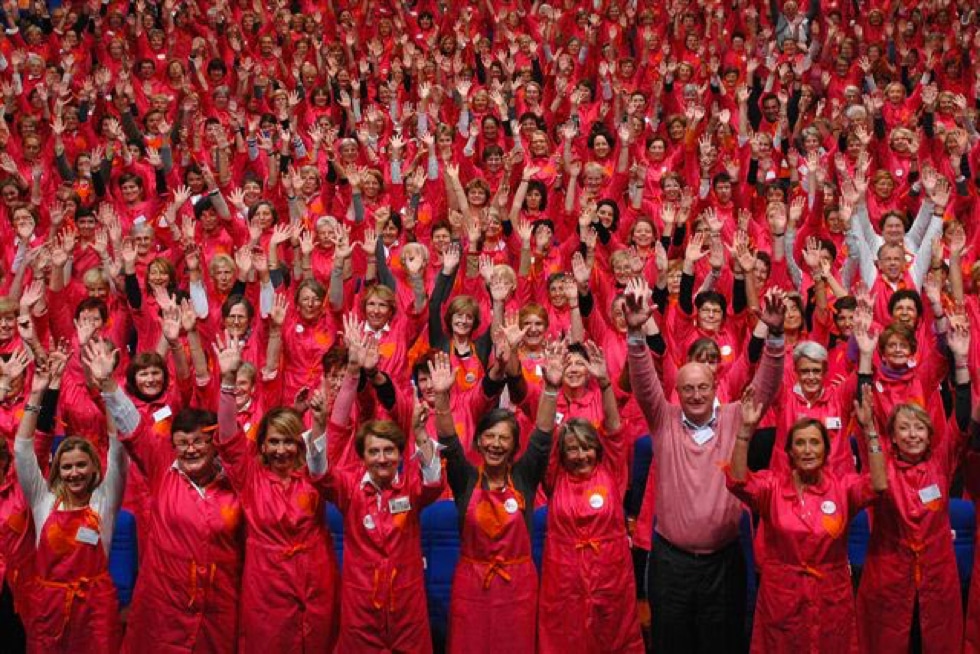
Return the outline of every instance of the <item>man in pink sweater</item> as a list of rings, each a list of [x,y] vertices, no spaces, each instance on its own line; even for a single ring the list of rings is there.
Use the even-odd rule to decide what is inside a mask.
[[[703,363],[688,363],[679,370],[676,383],[680,405],[670,404],[658,377],[641,328],[653,310],[645,281],[630,282],[627,293],[629,371],[633,392],[645,417],[653,440],[657,509],[653,544],[648,567],[648,594],[653,616],[653,649],[660,654],[699,652],[745,652],[746,565],[738,542],[742,506],[726,489],[722,467],[728,463],[741,423],[740,403],[717,404],[713,372]],[[782,292],[768,292],[760,319],[770,329],[762,361],[752,383],[757,400],[767,406],[775,397],[782,378],[784,353]]]

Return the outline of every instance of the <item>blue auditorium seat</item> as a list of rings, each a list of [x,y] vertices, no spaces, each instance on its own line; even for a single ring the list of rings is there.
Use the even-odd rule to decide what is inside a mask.
[[[533,528],[532,539],[532,557],[538,570],[539,576],[541,572],[544,546],[547,529],[547,506],[543,506],[536,509],[534,514],[532,528]]]
[[[747,579],[747,606],[754,606],[755,597],[757,592],[757,575],[756,564],[754,556],[754,540],[755,534],[751,511],[743,510],[740,521],[740,544],[742,548],[746,563]]]
[[[421,518],[422,538],[422,550],[426,565],[425,578],[430,624],[434,644],[444,644],[447,635],[449,603],[452,581],[459,554],[460,544],[456,506],[452,500],[440,500],[423,510]]]
[[[328,502],[326,505],[326,522],[332,538],[339,569],[342,569],[343,559],[343,545],[344,541],[343,524],[343,517],[338,508],[333,504]]]
[[[975,508],[972,501],[956,498],[951,498],[949,507],[950,521],[954,538],[954,549],[962,588],[965,593],[969,586],[973,563],[974,553],[974,545],[976,525],[975,518]]]
[[[120,510],[116,519],[108,565],[110,574],[117,589],[117,595],[121,607],[128,606],[131,601],[134,587],[136,582],[138,569],[138,554],[136,522],[132,513],[126,510]]]
[[[864,565],[866,557],[870,535],[870,530],[868,516],[866,510],[862,510],[852,519],[848,534],[848,556],[852,569],[860,569]]]

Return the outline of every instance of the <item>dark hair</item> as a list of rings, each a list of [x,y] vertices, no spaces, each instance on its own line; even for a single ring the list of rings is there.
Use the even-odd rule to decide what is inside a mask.
[[[918,317],[923,314],[923,303],[920,295],[915,289],[901,289],[893,293],[888,303],[888,313],[892,314],[897,304],[904,300],[911,300],[915,305]]]
[[[251,323],[254,316],[254,308],[252,304],[247,298],[240,294],[232,294],[222,303],[221,310],[221,315],[223,319],[228,317],[232,308],[240,304],[244,306],[246,311],[247,317]]]
[[[171,437],[178,432],[189,433],[215,427],[217,424],[217,417],[215,413],[204,409],[189,407],[185,407],[178,411],[171,422]]]
[[[696,296],[694,302],[697,309],[708,303],[716,304],[720,306],[724,318],[727,313],[727,300],[723,295],[715,291],[703,291]]]
[[[73,318],[78,319],[83,311],[94,310],[98,312],[104,324],[108,319],[108,307],[104,300],[98,298],[88,297],[79,302],[79,303],[76,307]]]
[[[831,447],[827,429],[822,420],[814,418],[801,418],[794,423],[788,431],[785,444],[785,450],[788,454],[791,449],[792,439],[797,432],[808,428],[817,428],[822,438],[825,449],[825,462],[829,456]]]
[[[613,200],[605,197],[596,204],[597,209],[604,206],[607,206],[611,208],[613,215],[613,219],[608,229],[611,233],[617,231],[620,219],[620,212],[618,204]]]
[[[878,228],[879,232],[882,230],[885,223],[890,217],[897,217],[901,222],[905,231],[908,231],[909,226],[908,217],[904,212],[894,210],[883,213],[878,222]]]
[[[834,302],[833,307],[834,311],[849,310],[856,310],[858,304],[856,298],[853,296],[844,296],[839,298]]]
[[[211,210],[215,209],[212,201],[210,197],[205,196],[192,205],[195,219],[200,220],[205,211]]]
[[[146,402],[154,401],[163,395],[169,387],[170,379],[169,371],[165,360],[157,352],[140,352],[131,359],[126,370],[126,387],[127,392]],[[136,383],[136,374],[142,371],[154,367],[161,369],[163,376],[163,385],[160,393],[152,397],[144,394],[138,390]]]
[[[721,351],[719,346],[715,340],[707,337],[700,337],[693,342],[689,347],[687,351],[687,361],[691,362],[696,360],[698,356],[704,352],[710,351],[718,355],[720,360],[721,355]]]
[[[483,415],[477,423],[474,432],[475,436],[473,442],[478,449],[479,437],[485,432],[504,422],[508,425],[513,436],[514,448],[511,455],[515,454],[519,451],[520,435],[519,425],[515,415],[511,410],[502,408],[494,408]]]
[[[347,366],[349,352],[346,344],[342,341],[337,341],[324,353],[321,359],[321,363],[324,375],[330,370],[337,367]]]
[[[539,180],[533,180],[533,179],[528,182],[527,189],[527,194],[532,190],[538,191],[541,195],[540,210],[543,211],[547,209],[547,200],[548,196],[547,192],[547,188],[544,183]],[[523,207],[525,210],[527,206],[526,193]]]

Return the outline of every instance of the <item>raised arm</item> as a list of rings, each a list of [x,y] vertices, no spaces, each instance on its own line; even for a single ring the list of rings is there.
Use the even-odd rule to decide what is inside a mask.
[[[639,406],[647,422],[651,434],[657,434],[666,418],[669,404],[657,375],[644,333],[644,326],[652,313],[652,307],[649,288],[645,280],[641,278],[635,278],[628,283],[625,294],[626,304],[627,337],[630,384]]]

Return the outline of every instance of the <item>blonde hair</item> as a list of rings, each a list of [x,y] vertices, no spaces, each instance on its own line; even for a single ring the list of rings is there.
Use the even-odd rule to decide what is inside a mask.
[[[305,430],[305,426],[300,413],[291,407],[278,407],[271,410],[264,415],[259,425],[256,436],[256,445],[259,449],[262,462],[267,467],[269,463],[265,454],[261,452],[262,446],[268,436],[269,431],[273,429],[281,435],[295,441],[298,445],[298,455],[294,466],[298,468],[302,465],[305,458],[306,445],[302,435]]]
[[[95,471],[95,475],[91,479],[85,491],[90,494],[98,487],[102,479],[102,471],[100,459],[94,447],[88,440],[77,437],[68,437],[58,447],[52,461],[48,476],[48,482],[50,490],[63,505],[68,498],[68,492],[60,475],[60,465],[62,457],[69,452],[80,451],[87,455]]]

